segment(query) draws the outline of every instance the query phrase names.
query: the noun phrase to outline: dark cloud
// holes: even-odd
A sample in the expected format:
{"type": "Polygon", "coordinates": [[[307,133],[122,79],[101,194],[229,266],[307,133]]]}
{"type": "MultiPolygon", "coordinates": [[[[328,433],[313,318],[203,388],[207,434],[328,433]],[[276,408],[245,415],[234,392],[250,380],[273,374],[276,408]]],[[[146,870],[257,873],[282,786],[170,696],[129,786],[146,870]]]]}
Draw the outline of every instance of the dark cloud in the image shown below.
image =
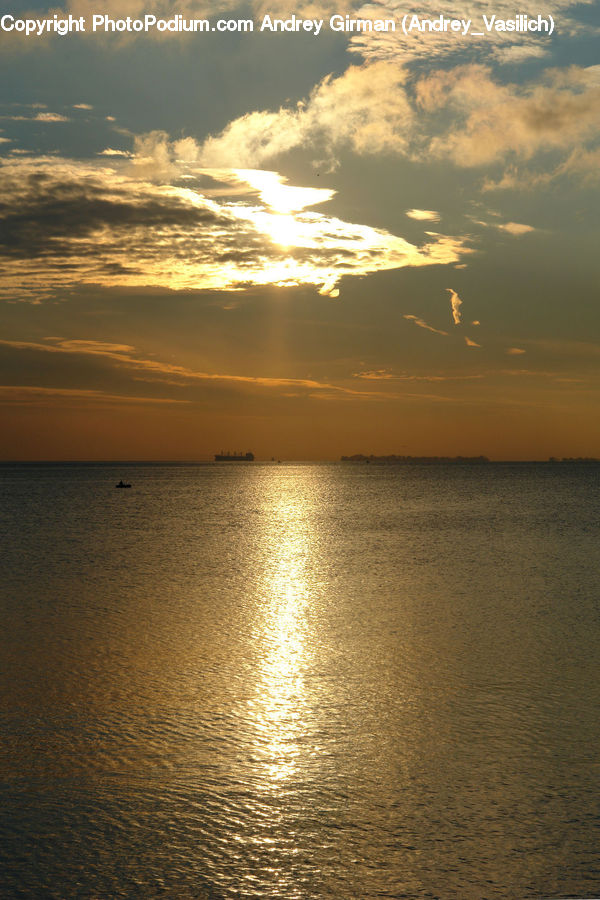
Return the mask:
{"type": "MultiPolygon", "coordinates": [[[[232,221],[209,210],[188,205],[175,197],[134,197],[123,191],[107,191],[102,185],[55,182],[42,173],[34,173],[25,181],[26,195],[16,208],[14,203],[0,202],[0,247],[3,254],[14,258],[55,255],[68,252],[73,239],[88,238],[96,232],[106,228],[117,232],[122,229],[182,229],[185,233],[188,229],[200,227],[230,226],[232,221]]],[[[94,244],[80,249],[79,253],[96,253],[94,244]]],[[[6,196],[6,187],[0,179],[0,187],[6,196]]]]}

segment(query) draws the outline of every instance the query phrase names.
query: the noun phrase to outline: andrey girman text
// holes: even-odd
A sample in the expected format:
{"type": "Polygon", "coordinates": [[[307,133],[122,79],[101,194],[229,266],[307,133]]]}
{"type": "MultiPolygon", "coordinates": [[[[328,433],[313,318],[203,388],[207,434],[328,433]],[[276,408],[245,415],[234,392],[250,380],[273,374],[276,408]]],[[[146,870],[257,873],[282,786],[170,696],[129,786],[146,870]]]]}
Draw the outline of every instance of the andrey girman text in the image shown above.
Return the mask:
{"type": "Polygon", "coordinates": [[[402,31],[405,35],[448,32],[463,36],[481,36],[498,32],[530,33],[537,32],[552,34],[554,30],[553,16],[518,14],[512,19],[499,18],[494,14],[482,15],[480,20],[447,17],[442,15],[425,17],[414,14],[406,14],[402,17],[385,19],[362,19],[344,15],[332,15],[329,19],[303,18],[294,14],[284,19],[265,14],[260,21],[249,19],[224,19],[214,20],[186,18],[179,14],[167,19],[162,19],[150,13],[140,17],[115,18],[105,14],[94,14],[90,17],[70,15],[64,19],[56,14],[46,18],[19,18],[7,12],[0,19],[0,31],[8,33],[12,32],[28,37],[38,37],[49,34],[64,35],[78,33],[142,33],[157,32],[167,34],[190,32],[198,33],[249,32],[288,33],[293,32],[319,35],[324,28],[334,32],[354,33],[402,31]]]}

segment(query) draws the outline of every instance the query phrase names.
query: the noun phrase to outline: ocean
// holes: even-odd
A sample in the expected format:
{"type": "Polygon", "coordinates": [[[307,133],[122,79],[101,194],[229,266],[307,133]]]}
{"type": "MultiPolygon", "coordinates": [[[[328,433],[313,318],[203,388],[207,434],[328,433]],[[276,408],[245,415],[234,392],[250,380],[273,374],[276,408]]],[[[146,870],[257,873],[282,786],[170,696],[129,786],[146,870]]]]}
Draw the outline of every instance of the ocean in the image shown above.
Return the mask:
{"type": "Polygon", "coordinates": [[[600,896],[600,677],[600,465],[588,464],[387,465],[225,463],[200,465],[6,464],[0,466],[1,585],[0,897],[4,898],[282,898],[286,900],[400,898],[584,898],[600,896]],[[115,490],[121,477],[132,489],[115,490]]]}

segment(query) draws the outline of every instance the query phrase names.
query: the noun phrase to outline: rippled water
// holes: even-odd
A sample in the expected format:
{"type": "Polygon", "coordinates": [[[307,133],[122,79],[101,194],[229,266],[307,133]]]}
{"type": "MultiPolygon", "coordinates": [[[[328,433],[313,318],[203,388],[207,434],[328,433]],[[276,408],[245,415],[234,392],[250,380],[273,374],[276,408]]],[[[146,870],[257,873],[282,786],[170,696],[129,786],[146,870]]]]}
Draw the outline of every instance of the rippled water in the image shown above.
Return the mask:
{"type": "Polygon", "coordinates": [[[600,895],[599,830],[600,472],[594,465],[387,466],[226,464],[201,466],[0,466],[2,569],[0,818],[1,896],[52,898],[376,898],[592,897],[600,895]],[[113,489],[120,476],[134,485],[127,492],[113,489]]]}

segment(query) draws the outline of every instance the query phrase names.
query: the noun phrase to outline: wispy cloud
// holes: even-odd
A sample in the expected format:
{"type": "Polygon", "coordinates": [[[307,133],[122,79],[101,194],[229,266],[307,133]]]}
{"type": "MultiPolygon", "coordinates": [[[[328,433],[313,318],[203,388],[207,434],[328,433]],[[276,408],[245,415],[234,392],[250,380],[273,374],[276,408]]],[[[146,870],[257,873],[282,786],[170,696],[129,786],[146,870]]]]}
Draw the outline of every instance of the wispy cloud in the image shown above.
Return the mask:
{"type": "Polygon", "coordinates": [[[165,384],[182,386],[197,383],[218,383],[226,385],[283,391],[291,390],[311,394],[325,393],[332,395],[361,398],[379,396],[378,392],[366,391],[309,378],[294,378],[201,371],[155,359],[142,358],[133,346],[122,344],[76,339],[46,338],[45,342],[34,341],[0,340],[0,346],[15,351],[32,352],[36,354],[60,354],[75,358],[88,356],[103,359],[134,372],[141,373],[165,384]]]}
{"type": "MultiPolygon", "coordinates": [[[[399,7],[397,0],[368,0],[353,12],[354,16],[361,19],[401,18],[407,12],[409,17],[416,13],[420,20],[437,21],[441,13],[470,22],[467,51],[477,59],[491,59],[502,64],[517,64],[530,59],[543,58],[551,52],[552,45],[551,38],[543,33],[508,31],[493,31],[487,34],[482,17],[483,11],[490,19],[493,12],[497,19],[515,20],[515,7],[510,0],[497,0],[492,9],[475,1],[470,0],[453,13],[439,7],[435,0],[424,0],[420,3],[399,7]]],[[[363,32],[352,34],[349,49],[367,59],[402,59],[410,63],[424,60],[429,64],[433,61],[446,63],[465,54],[466,44],[462,33],[446,31],[413,30],[405,34],[402,28],[390,32],[363,32]]],[[[572,35],[586,32],[586,25],[570,16],[568,11],[578,5],[576,0],[547,0],[542,13],[544,18],[550,14],[560,21],[561,33],[572,35]]]]}
{"type": "Polygon", "coordinates": [[[410,218],[420,221],[429,221],[438,222],[441,214],[433,210],[410,209],[406,211],[406,215],[410,218]]]}
{"type": "Polygon", "coordinates": [[[510,234],[513,236],[519,236],[535,231],[534,227],[529,225],[512,222],[509,222],[504,224],[500,224],[495,227],[510,234]]]}
{"type": "Polygon", "coordinates": [[[1,115],[0,119],[15,122],[33,122],[51,124],[68,122],[69,118],[61,114],[50,112],[39,112],[35,115],[9,114],[1,115]]]}
{"type": "Polygon", "coordinates": [[[416,325],[431,332],[441,335],[447,336],[448,332],[441,330],[429,325],[421,318],[411,314],[405,314],[403,317],[407,320],[412,321],[416,325]]]}
{"type": "MultiPolygon", "coordinates": [[[[518,167],[514,165],[508,165],[500,177],[486,177],[482,183],[482,191],[487,192],[507,190],[514,190],[530,192],[543,188],[561,174],[568,174],[562,165],[544,172],[534,171],[529,168],[518,167]]],[[[484,222],[483,225],[487,226],[489,224],[484,222]]]]}
{"type": "Polygon", "coordinates": [[[34,121],[40,122],[51,123],[63,123],[69,121],[68,117],[61,114],[50,112],[40,112],[34,117],[34,121]]]}
{"type": "Polygon", "coordinates": [[[569,156],[557,169],[554,174],[557,175],[575,175],[582,179],[586,183],[592,183],[600,181],[600,147],[596,146],[591,148],[581,147],[576,147],[569,156]]]}
{"type": "Polygon", "coordinates": [[[383,380],[384,381],[394,379],[394,375],[388,371],[383,369],[373,370],[353,373],[353,377],[359,378],[364,380],[377,381],[383,380]]]}
{"type": "Polygon", "coordinates": [[[506,349],[506,354],[515,356],[525,354],[526,351],[524,349],[515,347],[511,347],[506,349]]]}
{"type": "Polygon", "coordinates": [[[14,405],[18,406],[42,404],[46,408],[52,400],[65,401],[85,401],[86,406],[89,402],[114,405],[163,404],[186,404],[190,401],[183,399],[144,397],[110,393],[101,390],[73,389],[56,387],[21,385],[0,385],[0,405],[14,405]]]}
{"type": "Polygon", "coordinates": [[[473,348],[479,348],[482,346],[481,345],[472,340],[465,336],[465,342],[468,347],[473,348]]]}
{"type": "Polygon", "coordinates": [[[451,294],[450,301],[453,320],[455,325],[459,325],[461,322],[461,316],[460,307],[463,302],[458,295],[453,289],[447,288],[446,290],[451,294]]]}
{"type": "Polygon", "coordinates": [[[379,380],[390,381],[442,382],[449,381],[461,381],[480,380],[485,376],[480,373],[475,374],[455,375],[393,373],[386,370],[375,370],[355,373],[353,377],[359,378],[364,380],[379,381],[379,380]]]}

